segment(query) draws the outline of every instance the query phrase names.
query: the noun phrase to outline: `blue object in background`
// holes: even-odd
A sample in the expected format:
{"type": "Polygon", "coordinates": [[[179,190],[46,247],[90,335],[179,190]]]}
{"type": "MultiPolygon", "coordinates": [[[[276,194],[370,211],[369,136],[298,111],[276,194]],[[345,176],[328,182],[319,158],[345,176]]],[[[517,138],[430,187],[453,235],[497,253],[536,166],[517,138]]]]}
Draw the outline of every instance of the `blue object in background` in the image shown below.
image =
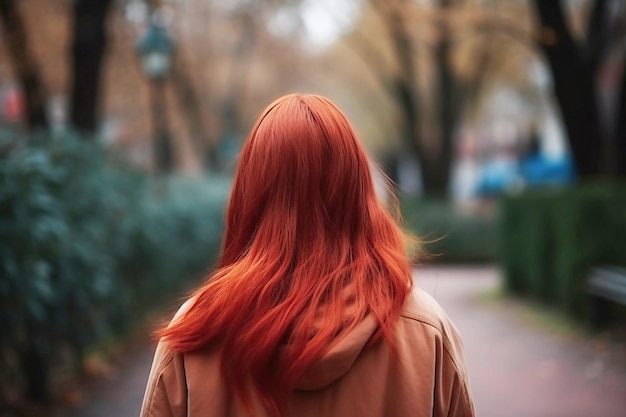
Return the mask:
{"type": "Polygon", "coordinates": [[[484,164],[482,168],[476,190],[477,196],[490,196],[497,195],[513,187],[520,182],[520,177],[517,163],[514,159],[506,158],[495,158],[484,164]]]}
{"type": "Polygon", "coordinates": [[[524,182],[527,186],[556,185],[566,184],[572,182],[574,178],[574,170],[573,165],[569,156],[565,155],[558,157],[547,157],[541,153],[537,153],[524,158],[520,162],[520,174],[524,182]]]}

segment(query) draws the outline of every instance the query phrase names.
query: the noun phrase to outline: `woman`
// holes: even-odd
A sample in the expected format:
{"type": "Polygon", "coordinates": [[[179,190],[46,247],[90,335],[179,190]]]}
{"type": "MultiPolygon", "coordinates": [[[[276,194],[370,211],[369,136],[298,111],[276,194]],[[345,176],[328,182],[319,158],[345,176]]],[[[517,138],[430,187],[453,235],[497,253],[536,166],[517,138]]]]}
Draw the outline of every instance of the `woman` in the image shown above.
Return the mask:
{"type": "Polygon", "coordinates": [[[442,309],[425,293],[412,287],[411,264],[405,250],[407,239],[376,197],[367,158],[345,116],[328,100],[319,96],[293,94],[278,99],[261,114],[243,147],[230,198],[221,257],[216,271],[196,290],[167,327],[162,329],[142,408],[141,417],[181,416],[196,417],[251,416],[356,416],[360,417],[427,416],[473,416],[460,338],[442,309]]]}

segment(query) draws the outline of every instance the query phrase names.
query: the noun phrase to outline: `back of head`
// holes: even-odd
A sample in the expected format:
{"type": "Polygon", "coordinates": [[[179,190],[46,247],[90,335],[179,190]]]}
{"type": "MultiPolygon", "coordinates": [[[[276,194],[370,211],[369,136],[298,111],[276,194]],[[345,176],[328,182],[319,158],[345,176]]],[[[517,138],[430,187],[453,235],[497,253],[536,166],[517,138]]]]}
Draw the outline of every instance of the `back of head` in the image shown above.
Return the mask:
{"type": "Polygon", "coordinates": [[[319,96],[293,94],[278,99],[265,109],[255,124],[242,150],[229,202],[223,249],[218,268],[194,295],[195,302],[184,315],[161,333],[175,351],[185,352],[216,343],[223,347],[222,372],[225,381],[245,404],[250,400],[248,388],[250,381],[272,413],[279,414],[280,407],[309,365],[322,356],[336,340],[349,332],[368,315],[373,315],[380,325],[373,340],[383,337],[391,342],[391,331],[411,285],[410,263],[405,253],[403,233],[376,197],[368,160],[349,123],[339,109],[327,99],[319,96]]]}
{"type": "Polygon", "coordinates": [[[319,96],[294,94],[282,97],[270,105],[257,121],[242,151],[230,200],[223,264],[234,262],[248,245],[265,245],[279,243],[293,256],[300,260],[318,244],[320,251],[341,241],[359,239],[370,226],[368,217],[379,208],[374,191],[368,160],[346,118],[328,99],[319,96]]]}

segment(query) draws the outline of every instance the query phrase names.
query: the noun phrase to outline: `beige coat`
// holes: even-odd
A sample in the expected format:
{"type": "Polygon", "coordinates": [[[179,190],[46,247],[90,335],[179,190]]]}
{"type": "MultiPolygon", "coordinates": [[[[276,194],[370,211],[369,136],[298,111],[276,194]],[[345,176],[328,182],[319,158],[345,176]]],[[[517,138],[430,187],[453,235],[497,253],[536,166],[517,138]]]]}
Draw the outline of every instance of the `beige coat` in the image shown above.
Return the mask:
{"type": "MultiPolygon", "coordinates": [[[[291,397],[285,417],[295,416],[354,417],[428,417],[433,416],[474,417],[473,403],[470,395],[460,336],[452,323],[436,301],[423,291],[416,288],[408,298],[395,330],[395,336],[398,358],[393,355],[387,343],[382,340],[369,348],[363,349],[376,327],[376,322],[369,317],[338,343],[318,362],[311,366],[291,397]]],[[[242,417],[247,415],[222,382],[220,375],[220,348],[185,354],[175,354],[168,350],[166,344],[159,342],[150,374],[140,417],[242,417]]],[[[257,403],[255,416],[268,416],[257,403]]]]}

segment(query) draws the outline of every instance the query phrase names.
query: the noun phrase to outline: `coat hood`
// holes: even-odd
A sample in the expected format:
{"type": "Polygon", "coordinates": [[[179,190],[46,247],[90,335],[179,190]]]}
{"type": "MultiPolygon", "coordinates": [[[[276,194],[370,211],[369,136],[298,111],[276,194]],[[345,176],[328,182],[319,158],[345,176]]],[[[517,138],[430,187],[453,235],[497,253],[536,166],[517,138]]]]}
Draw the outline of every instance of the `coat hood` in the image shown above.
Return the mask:
{"type": "Polygon", "coordinates": [[[320,359],[310,365],[297,385],[295,389],[310,391],[318,390],[324,388],[339,379],[348,372],[366,346],[368,342],[377,329],[378,325],[375,319],[372,315],[368,315],[364,320],[357,325],[353,330],[337,341],[327,353],[320,359]]]}

